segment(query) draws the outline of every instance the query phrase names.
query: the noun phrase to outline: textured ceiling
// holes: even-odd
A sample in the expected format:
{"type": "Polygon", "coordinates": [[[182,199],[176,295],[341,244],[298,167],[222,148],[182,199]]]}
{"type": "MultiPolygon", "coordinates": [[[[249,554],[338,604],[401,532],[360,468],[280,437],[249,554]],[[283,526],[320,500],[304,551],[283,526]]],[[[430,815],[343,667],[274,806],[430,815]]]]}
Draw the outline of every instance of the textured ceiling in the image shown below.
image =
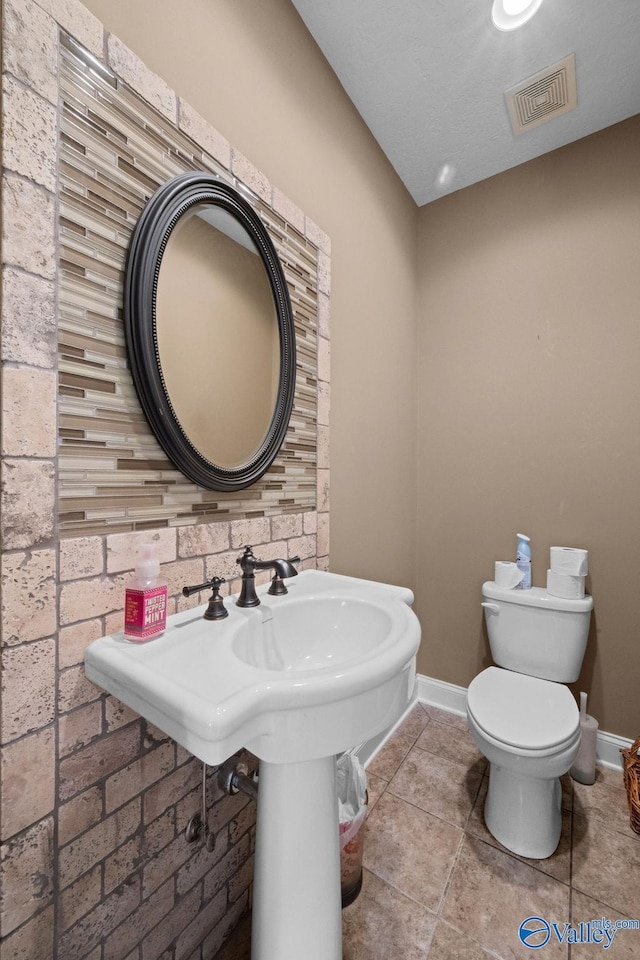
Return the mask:
{"type": "Polygon", "coordinates": [[[359,112],[419,206],[588,135],[640,112],[640,0],[546,0],[533,20],[514,32],[500,32],[491,24],[491,0],[291,0],[359,112]],[[577,108],[514,137],[504,92],[574,52],[577,78],[577,108]]]}

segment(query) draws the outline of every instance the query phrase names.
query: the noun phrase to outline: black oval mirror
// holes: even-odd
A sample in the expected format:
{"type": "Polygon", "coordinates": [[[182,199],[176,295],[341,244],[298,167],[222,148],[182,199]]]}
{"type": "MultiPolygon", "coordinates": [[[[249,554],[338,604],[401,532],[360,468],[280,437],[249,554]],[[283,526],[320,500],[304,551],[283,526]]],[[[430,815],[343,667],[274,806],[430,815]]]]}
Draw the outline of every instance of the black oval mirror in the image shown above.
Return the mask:
{"type": "Polygon", "coordinates": [[[296,367],[294,322],[284,274],[273,244],[260,217],[236,189],[212,175],[198,172],[178,175],[160,187],[145,206],[132,237],[127,264],[124,301],[125,332],[134,383],[145,414],[162,448],[178,469],[202,487],[222,491],[240,490],[257,481],[271,465],[284,439],[293,405],[296,367]]]}

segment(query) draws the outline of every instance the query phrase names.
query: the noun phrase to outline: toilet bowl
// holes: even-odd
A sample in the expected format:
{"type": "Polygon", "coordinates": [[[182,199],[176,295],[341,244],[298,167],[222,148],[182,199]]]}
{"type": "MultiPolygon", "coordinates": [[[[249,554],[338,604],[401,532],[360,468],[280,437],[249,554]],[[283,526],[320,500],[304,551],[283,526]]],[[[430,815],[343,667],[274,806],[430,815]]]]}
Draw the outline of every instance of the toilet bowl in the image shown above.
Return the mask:
{"type": "Polygon", "coordinates": [[[489,667],[475,678],[469,686],[467,698],[467,713],[470,730],[478,747],[490,763],[489,785],[484,811],[485,822],[492,835],[504,846],[519,855],[534,859],[543,859],[552,855],[558,844],[561,832],[561,788],[559,778],[569,770],[578,751],[580,736],[579,712],[574,699],[567,687],[557,683],[507,671],[496,667],[489,667]]]}
{"type": "Polygon", "coordinates": [[[551,856],[559,842],[562,826],[560,777],[569,770],[577,754],[580,738],[579,711],[574,697],[565,685],[578,677],[585,652],[593,600],[590,596],[570,600],[551,596],[543,589],[513,590],[485,582],[482,592],[488,635],[495,666],[488,667],[472,680],[467,693],[467,717],[474,741],[490,763],[489,784],[484,811],[485,822],[492,835],[510,851],[534,860],[551,856]]]}

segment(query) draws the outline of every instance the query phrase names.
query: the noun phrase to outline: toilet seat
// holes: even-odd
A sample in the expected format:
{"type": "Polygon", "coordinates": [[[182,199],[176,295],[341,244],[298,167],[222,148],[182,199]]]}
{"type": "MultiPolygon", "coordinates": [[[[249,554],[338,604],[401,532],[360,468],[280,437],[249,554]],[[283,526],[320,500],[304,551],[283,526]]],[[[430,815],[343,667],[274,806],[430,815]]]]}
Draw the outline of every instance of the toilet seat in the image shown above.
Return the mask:
{"type": "Polygon", "coordinates": [[[547,752],[564,745],[579,733],[579,712],[574,699],[568,688],[561,684],[491,666],[477,675],[468,687],[467,706],[470,716],[478,727],[487,737],[513,751],[547,752]]]}

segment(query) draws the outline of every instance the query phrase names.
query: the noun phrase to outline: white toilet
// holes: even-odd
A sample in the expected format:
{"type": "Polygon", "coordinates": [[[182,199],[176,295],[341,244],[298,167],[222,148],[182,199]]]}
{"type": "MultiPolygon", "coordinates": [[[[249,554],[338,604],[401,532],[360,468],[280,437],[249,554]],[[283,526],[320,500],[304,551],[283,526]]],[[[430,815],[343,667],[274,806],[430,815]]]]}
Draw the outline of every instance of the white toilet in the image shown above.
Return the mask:
{"type": "Polygon", "coordinates": [[[496,839],[514,853],[539,860],[550,856],[558,846],[561,830],[561,776],[570,769],[578,750],[580,735],[579,712],[573,695],[565,685],[578,679],[586,647],[593,598],[565,599],[552,596],[537,586],[528,590],[508,589],[487,581],[481,591],[492,656],[497,666],[488,667],[470,683],[467,695],[467,713],[470,730],[480,750],[490,762],[490,781],[484,810],[485,824],[496,839]]]}

